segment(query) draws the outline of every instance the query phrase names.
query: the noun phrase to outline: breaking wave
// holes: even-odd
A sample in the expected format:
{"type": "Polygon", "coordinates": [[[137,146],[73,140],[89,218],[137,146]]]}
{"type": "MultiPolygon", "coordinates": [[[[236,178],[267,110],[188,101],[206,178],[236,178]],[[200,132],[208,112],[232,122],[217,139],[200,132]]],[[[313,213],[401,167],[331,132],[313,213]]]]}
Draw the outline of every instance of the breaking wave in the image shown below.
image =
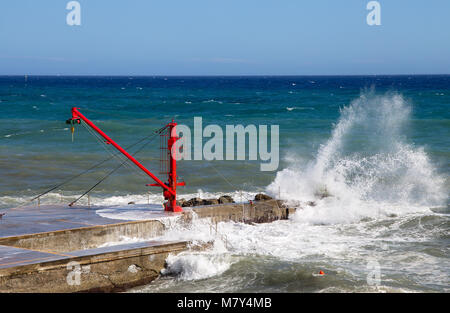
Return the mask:
{"type": "Polygon", "coordinates": [[[276,195],[281,191],[281,197],[304,208],[297,216],[301,221],[316,223],[338,223],[355,221],[365,217],[375,217],[421,211],[433,207],[446,205],[445,179],[437,173],[423,147],[417,147],[408,141],[404,135],[408,128],[411,115],[411,107],[402,95],[393,93],[378,95],[372,90],[363,93],[349,105],[342,108],[340,119],[333,129],[330,139],[319,148],[314,161],[301,165],[292,166],[277,173],[275,180],[266,188],[269,193],[276,195]]]}
{"type": "Polygon", "coordinates": [[[181,253],[177,255],[169,255],[166,260],[166,268],[161,272],[164,275],[176,276],[178,280],[196,280],[208,278],[215,276],[220,275],[229,269],[233,262],[231,256],[227,252],[227,251],[220,241],[216,241],[213,248],[206,252],[200,252],[196,253],[188,252],[181,253]]]}

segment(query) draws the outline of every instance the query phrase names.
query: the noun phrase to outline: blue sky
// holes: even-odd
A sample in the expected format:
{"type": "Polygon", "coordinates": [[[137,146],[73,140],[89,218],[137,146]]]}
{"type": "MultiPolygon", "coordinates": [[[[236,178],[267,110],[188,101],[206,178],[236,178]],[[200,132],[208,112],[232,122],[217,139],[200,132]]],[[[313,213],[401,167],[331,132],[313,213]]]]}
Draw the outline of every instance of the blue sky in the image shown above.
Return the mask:
{"type": "Polygon", "coordinates": [[[450,74],[450,0],[381,0],[381,26],[368,26],[366,22],[368,0],[127,0],[78,0],[81,5],[81,26],[67,26],[66,21],[68,0],[1,0],[0,5],[0,75],[44,74],[79,75],[319,75],[384,74],[450,74]]]}

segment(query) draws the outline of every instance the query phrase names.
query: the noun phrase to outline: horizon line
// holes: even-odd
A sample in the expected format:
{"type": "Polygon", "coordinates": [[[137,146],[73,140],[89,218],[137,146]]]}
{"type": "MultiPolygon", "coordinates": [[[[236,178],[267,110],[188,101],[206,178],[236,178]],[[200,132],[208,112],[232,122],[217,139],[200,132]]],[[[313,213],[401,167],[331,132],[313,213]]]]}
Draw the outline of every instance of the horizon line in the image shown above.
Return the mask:
{"type": "Polygon", "coordinates": [[[364,76],[450,76],[450,73],[422,73],[420,74],[241,74],[223,74],[172,74],[168,75],[160,74],[153,75],[149,74],[0,74],[0,77],[21,77],[25,76],[30,77],[34,76],[45,77],[340,77],[345,76],[349,77],[364,76]]]}

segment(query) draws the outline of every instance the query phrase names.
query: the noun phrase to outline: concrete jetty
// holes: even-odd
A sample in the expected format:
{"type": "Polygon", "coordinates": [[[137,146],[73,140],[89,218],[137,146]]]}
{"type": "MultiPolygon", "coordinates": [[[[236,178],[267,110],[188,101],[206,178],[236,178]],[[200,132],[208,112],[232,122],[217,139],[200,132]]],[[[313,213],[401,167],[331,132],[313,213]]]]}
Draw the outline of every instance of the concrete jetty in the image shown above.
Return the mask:
{"type": "Polygon", "coordinates": [[[193,247],[189,241],[160,241],[151,239],[163,235],[166,229],[164,219],[178,217],[179,222],[188,223],[192,221],[194,215],[198,218],[207,218],[213,223],[231,221],[238,221],[248,223],[263,223],[286,218],[296,210],[285,207],[281,201],[274,199],[249,203],[231,203],[184,208],[184,212],[180,213],[165,212],[161,210],[150,210],[148,219],[126,221],[103,217],[96,213],[102,207],[78,207],[74,208],[54,205],[33,206],[8,210],[6,215],[0,220],[0,292],[109,292],[125,290],[129,288],[146,284],[158,277],[165,264],[165,260],[170,253],[175,254],[192,249],[204,249],[209,245],[193,247]],[[123,237],[139,239],[140,242],[121,244],[123,237]]]}

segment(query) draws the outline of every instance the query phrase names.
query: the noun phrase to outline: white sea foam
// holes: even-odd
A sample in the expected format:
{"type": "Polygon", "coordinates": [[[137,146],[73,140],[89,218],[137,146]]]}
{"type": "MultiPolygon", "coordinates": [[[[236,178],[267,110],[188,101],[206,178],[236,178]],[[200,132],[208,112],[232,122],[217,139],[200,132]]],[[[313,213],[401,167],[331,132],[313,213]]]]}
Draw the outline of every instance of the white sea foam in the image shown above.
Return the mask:
{"type": "MultiPolygon", "coordinates": [[[[442,262],[419,252],[398,250],[396,246],[401,246],[411,242],[415,244],[428,241],[433,237],[432,233],[422,230],[415,235],[411,233],[412,229],[405,230],[405,226],[415,219],[424,215],[420,213],[409,214],[388,220],[378,219],[356,223],[319,225],[306,222],[300,218],[302,212],[298,212],[291,219],[264,224],[250,224],[223,222],[217,224],[217,232],[206,219],[194,220],[191,225],[173,224],[159,240],[192,240],[195,244],[214,240],[215,249],[204,252],[188,252],[168,258],[167,262],[169,266],[165,274],[175,275],[182,280],[196,280],[224,274],[240,257],[251,256],[266,256],[276,258],[286,262],[327,263],[319,268],[328,271],[342,272],[355,277],[366,277],[367,273],[366,267],[369,259],[378,260],[383,268],[383,275],[398,272],[398,264],[402,264],[402,272],[417,275],[424,275],[421,283],[444,284],[447,279],[446,273],[442,271],[442,262]],[[384,226],[377,225],[384,222],[384,226]]],[[[387,276],[383,282],[388,283],[387,276]]]]}
{"type": "Polygon", "coordinates": [[[185,280],[195,280],[208,278],[214,276],[219,275],[228,270],[231,264],[227,259],[231,258],[227,255],[208,254],[202,253],[195,254],[189,253],[185,253],[177,255],[170,255],[166,260],[167,268],[162,271],[162,275],[177,275],[178,279],[185,280]]]}
{"type": "Polygon", "coordinates": [[[99,216],[111,219],[126,220],[146,220],[155,218],[155,213],[159,213],[163,210],[162,205],[151,204],[149,205],[136,205],[127,205],[123,206],[117,205],[111,206],[107,208],[97,209],[96,212],[99,216]]]}
{"type": "Polygon", "coordinates": [[[315,108],[311,107],[287,107],[285,108],[289,111],[298,110],[315,110],[315,108]]]}
{"type": "Polygon", "coordinates": [[[185,252],[175,255],[170,254],[166,260],[167,266],[162,272],[163,275],[176,275],[179,280],[196,280],[203,279],[222,274],[227,270],[228,270],[234,261],[230,255],[220,242],[215,242],[213,248],[205,252],[185,252]]]}
{"type": "Polygon", "coordinates": [[[221,274],[230,268],[235,261],[226,246],[224,241],[224,237],[211,228],[212,225],[209,219],[199,219],[194,212],[192,223],[172,223],[166,224],[167,231],[163,235],[154,239],[159,240],[168,240],[170,241],[187,240],[191,241],[194,246],[198,244],[204,244],[208,242],[213,242],[212,248],[201,252],[186,252],[176,255],[171,255],[166,259],[167,268],[161,273],[165,275],[176,275],[179,280],[194,280],[207,278],[221,274]]]}
{"type": "Polygon", "coordinates": [[[210,100],[201,101],[204,103],[217,103],[221,104],[224,102],[213,99],[208,99],[210,100]]]}

